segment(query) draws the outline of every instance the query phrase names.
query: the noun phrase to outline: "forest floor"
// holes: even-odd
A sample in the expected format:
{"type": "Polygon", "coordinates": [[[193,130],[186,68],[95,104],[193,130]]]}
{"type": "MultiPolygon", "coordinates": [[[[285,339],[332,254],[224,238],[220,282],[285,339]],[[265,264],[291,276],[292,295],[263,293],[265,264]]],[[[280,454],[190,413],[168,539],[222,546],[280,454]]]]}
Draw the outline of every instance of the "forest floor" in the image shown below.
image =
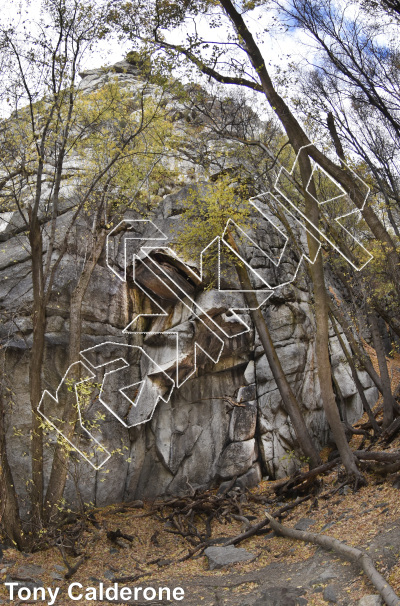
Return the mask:
{"type": "MultiPolygon", "coordinates": [[[[78,551],[88,556],[69,581],[63,577],[67,570],[59,549],[55,546],[32,554],[24,554],[12,549],[5,550],[0,568],[1,582],[17,581],[23,586],[32,587],[34,583],[49,587],[61,587],[55,605],[73,604],[67,593],[69,583],[78,582],[84,587],[97,587],[101,581],[106,588],[117,581],[120,587],[182,587],[185,592],[184,600],[158,601],[131,600],[135,604],[182,604],[189,606],[319,606],[331,603],[353,606],[364,596],[377,593],[360,569],[336,556],[312,545],[269,534],[250,537],[238,545],[254,555],[254,560],[221,569],[209,570],[208,559],[203,553],[182,562],[176,562],[192,548],[183,537],[169,532],[171,526],[161,516],[151,514],[155,504],[145,503],[141,510],[120,505],[95,510],[79,537],[78,551]],[[106,532],[118,530],[134,539],[109,539],[106,532]]],[[[355,493],[346,485],[335,491],[341,484],[337,470],[324,476],[315,496],[294,508],[282,522],[286,525],[306,524],[312,532],[322,532],[352,545],[364,548],[372,557],[377,567],[396,591],[400,592],[400,480],[380,480],[375,476],[366,474],[370,483],[355,493]]],[[[263,481],[257,488],[250,491],[246,503],[242,497],[244,516],[250,511],[259,520],[263,520],[265,510],[272,511],[289,502],[277,502],[273,492],[275,482],[263,481]],[[264,497],[271,503],[267,505],[256,500],[264,497]]],[[[213,522],[212,535],[213,539],[233,537],[242,531],[242,521],[213,522]]],[[[3,584],[0,588],[0,604],[9,602],[6,588],[3,584]]],[[[81,599],[78,604],[101,604],[99,600],[81,599]]],[[[65,554],[71,566],[80,558],[73,558],[66,550],[65,554]]],[[[12,603],[34,603],[17,599],[12,603]]],[[[393,448],[400,446],[395,441],[393,448]]]]}
{"type": "MultiPolygon", "coordinates": [[[[192,606],[323,606],[336,603],[340,606],[356,606],[362,597],[377,593],[360,568],[314,545],[277,536],[268,529],[241,542],[237,547],[246,549],[253,557],[248,562],[210,571],[208,557],[201,552],[181,562],[197,542],[191,536],[192,544],[176,531],[171,521],[174,504],[166,505],[145,501],[139,509],[126,503],[92,510],[88,517],[71,516],[60,533],[58,542],[65,544],[64,555],[57,545],[29,554],[21,553],[14,549],[4,549],[3,560],[0,553],[0,604],[9,603],[9,594],[4,582],[16,582],[25,587],[43,586],[60,589],[54,605],[61,606],[74,603],[89,605],[104,604],[100,599],[84,599],[74,602],[67,595],[68,586],[74,582],[82,584],[83,592],[89,587],[99,588],[99,583],[104,583],[104,590],[117,582],[120,587],[153,587],[184,588],[184,599],[144,600],[142,596],[127,602],[139,606],[168,604],[192,606]],[[66,564],[71,568],[80,564],[68,580],[64,576],[68,571],[66,564]],[[122,538],[112,534],[118,531],[126,537],[122,538]]],[[[281,519],[284,525],[302,527],[316,533],[323,533],[365,550],[370,555],[379,571],[400,596],[400,475],[382,478],[364,469],[368,484],[355,492],[343,482],[343,468],[339,467],[320,477],[308,500],[297,505],[281,519]]],[[[265,519],[265,511],[273,512],[295,501],[296,495],[286,498],[276,496],[277,482],[263,481],[259,486],[238,497],[242,516],[250,516],[249,524],[265,519]]],[[[212,539],[216,546],[244,531],[243,520],[233,518],[228,511],[212,521],[212,539]]],[[[205,532],[207,515],[191,517],[197,532],[205,532]]],[[[396,450],[400,448],[400,436],[388,445],[373,444],[373,449],[396,450]]],[[[400,380],[400,359],[397,355],[391,370],[394,384],[400,380]]],[[[362,436],[353,436],[351,445],[356,451],[360,446],[362,436]]],[[[36,603],[29,600],[13,599],[14,604],[36,603]]],[[[330,451],[326,448],[321,454],[326,461],[330,451]]],[[[212,499],[217,491],[209,491],[212,499]]],[[[368,441],[361,446],[368,449],[368,441]]],[[[180,521],[180,514],[173,519],[180,521]]]]}

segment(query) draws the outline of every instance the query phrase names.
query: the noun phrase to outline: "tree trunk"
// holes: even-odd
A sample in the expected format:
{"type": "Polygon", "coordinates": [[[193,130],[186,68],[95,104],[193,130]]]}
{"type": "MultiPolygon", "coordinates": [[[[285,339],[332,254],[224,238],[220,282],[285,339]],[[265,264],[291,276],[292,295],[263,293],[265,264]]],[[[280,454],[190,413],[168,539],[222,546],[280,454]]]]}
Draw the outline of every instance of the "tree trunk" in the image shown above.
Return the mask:
{"type": "Polygon", "coordinates": [[[347,361],[350,367],[353,379],[356,385],[356,387],[362,401],[364,411],[367,413],[370,422],[373,428],[375,436],[379,436],[381,434],[381,430],[379,426],[376,421],[375,417],[367,400],[366,399],[363,387],[358,376],[357,370],[355,366],[351,356],[346,347],[341,335],[340,334],[334,318],[332,313],[331,315],[331,319],[335,332],[347,361]]]}
{"type": "Polygon", "coordinates": [[[379,315],[389,326],[392,329],[396,336],[400,338],[400,321],[398,317],[394,316],[390,316],[387,309],[379,300],[373,299],[373,306],[379,315]]]}
{"type": "MultiPolygon", "coordinates": [[[[306,457],[308,458],[310,467],[313,468],[321,464],[321,460],[318,452],[313,444],[302,414],[300,407],[284,373],[271,338],[268,327],[260,309],[258,300],[245,267],[241,264],[237,264],[236,269],[242,289],[249,292],[244,293],[245,300],[249,308],[251,317],[259,336],[272,373],[283,401],[284,408],[289,416],[301,449],[306,457]]],[[[230,245],[237,250],[237,247],[231,235],[229,234],[230,245]]]]}
{"type": "Polygon", "coordinates": [[[42,259],[43,251],[42,238],[38,221],[34,219],[31,224],[29,235],[31,251],[33,298],[33,310],[32,314],[33,326],[33,339],[29,371],[30,396],[32,415],[32,439],[31,444],[32,466],[32,473],[31,496],[33,512],[33,519],[39,529],[41,525],[43,512],[43,421],[37,410],[42,393],[42,371],[44,355],[45,341],[46,305],[43,284],[43,270],[42,259]]]}
{"type": "MultiPolygon", "coordinates": [[[[71,296],[70,307],[70,336],[68,358],[68,366],[79,360],[81,344],[82,303],[91,277],[103,249],[107,233],[104,229],[97,238],[91,257],[83,269],[78,282],[71,296]]],[[[57,441],[50,477],[45,500],[45,513],[46,521],[49,522],[57,516],[64,491],[68,473],[69,449],[65,447],[62,439],[57,441]]],[[[72,440],[78,418],[78,411],[77,407],[65,409],[62,420],[63,424],[63,434],[67,439],[72,440]]],[[[77,375],[76,380],[80,379],[77,375]]]]}
{"type": "Polygon", "coordinates": [[[6,440],[4,419],[5,415],[3,395],[0,386],[0,498],[0,519],[4,534],[8,537],[9,540],[21,550],[25,548],[26,544],[26,540],[23,533],[19,512],[18,502],[11,470],[9,464],[6,448],[6,440]]]}
{"type": "Polygon", "coordinates": [[[383,393],[383,389],[381,380],[379,376],[376,372],[368,355],[363,349],[361,344],[357,342],[351,330],[350,324],[345,317],[333,303],[331,303],[330,308],[332,314],[340,325],[351,347],[354,354],[374,383],[380,393],[383,393]]]}
{"type": "Polygon", "coordinates": [[[343,463],[349,476],[357,480],[361,480],[361,475],[356,465],[356,462],[347,440],[344,428],[341,421],[332,385],[331,376],[331,368],[329,356],[328,341],[329,334],[328,313],[328,304],[325,287],[321,255],[319,254],[317,259],[311,269],[311,273],[314,287],[315,305],[315,313],[317,329],[316,332],[316,354],[319,380],[323,405],[326,416],[328,422],[343,463]]]}
{"type": "MultiPolygon", "coordinates": [[[[329,355],[329,301],[325,284],[323,262],[321,250],[318,254],[319,239],[317,231],[313,237],[307,230],[307,238],[310,257],[312,261],[310,268],[310,272],[313,284],[315,304],[316,334],[316,353],[318,374],[324,411],[342,460],[348,474],[357,481],[361,480],[362,476],[357,467],[356,462],[348,443],[344,427],[341,421],[331,380],[331,367],[329,355]]],[[[312,170],[310,161],[306,153],[300,153],[299,158],[300,172],[305,194],[305,213],[314,226],[319,226],[319,210],[316,198],[315,182],[312,178],[312,170]]]]}
{"type": "MultiPolygon", "coordinates": [[[[290,143],[297,154],[306,145],[299,157],[299,164],[305,200],[305,212],[308,219],[318,228],[319,222],[319,209],[318,204],[307,191],[317,198],[312,175],[310,156],[317,162],[346,189],[359,208],[363,202],[362,197],[348,171],[336,166],[331,160],[310,143],[308,137],[284,100],[275,89],[260,51],[242,16],[236,9],[231,0],[218,0],[233,23],[237,33],[242,39],[244,48],[257,74],[266,98],[278,117],[286,132],[290,143]]],[[[328,345],[328,318],[329,304],[325,286],[322,255],[319,253],[310,271],[314,287],[315,305],[315,315],[317,327],[316,344],[316,351],[321,392],[325,413],[343,462],[348,474],[360,481],[362,477],[357,468],[355,460],[347,441],[344,429],[341,422],[332,385],[328,345]]],[[[364,214],[367,222],[372,221],[374,228],[385,241],[390,240],[390,252],[398,258],[394,243],[376,216],[371,217],[371,208],[364,214]]],[[[314,260],[318,247],[318,242],[307,232],[310,256],[314,260]]]]}
{"type": "Polygon", "coordinates": [[[394,415],[394,410],[396,407],[396,403],[392,394],[391,387],[391,383],[389,375],[384,347],[380,333],[377,318],[374,313],[368,313],[368,318],[372,337],[378,361],[382,386],[383,400],[383,421],[382,428],[385,429],[392,423],[394,415]]]}
{"type": "MultiPolygon", "coordinates": [[[[345,189],[356,206],[362,210],[362,215],[375,237],[386,245],[388,262],[392,272],[393,283],[400,297],[400,257],[396,245],[391,236],[370,205],[364,205],[365,196],[359,189],[357,182],[349,170],[342,166],[338,166],[326,155],[311,143],[305,132],[285,101],[275,88],[265,64],[262,54],[255,40],[247,26],[242,16],[235,7],[231,0],[218,0],[232,22],[254,69],[255,69],[265,96],[284,128],[292,146],[297,154],[301,147],[307,146],[305,153],[310,164],[309,156],[316,162],[345,189]]],[[[304,183],[302,178],[305,191],[309,182],[304,183]]],[[[322,320],[322,306],[320,311],[322,320]]]]}

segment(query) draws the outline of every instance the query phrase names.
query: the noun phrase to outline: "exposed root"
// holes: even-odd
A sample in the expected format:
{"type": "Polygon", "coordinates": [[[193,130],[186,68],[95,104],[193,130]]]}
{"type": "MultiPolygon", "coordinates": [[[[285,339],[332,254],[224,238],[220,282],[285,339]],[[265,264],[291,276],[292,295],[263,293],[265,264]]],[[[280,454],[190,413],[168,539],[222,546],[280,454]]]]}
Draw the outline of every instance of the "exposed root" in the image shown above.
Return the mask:
{"type": "Polygon", "coordinates": [[[348,560],[361,566],[367,576],[384,600],[387,606],[400,606],[400,599],[386,580],[376,569],[370,556],[362,550],[349,546],[342,542],[332,537],[315,533],[288,528],[279,523],[270,515],[266,513],[268,519],[272,528],[276,533],[286,537],[312,543],[320,546],[328,550],[332,550],[348,560]]]}
{"type": "Polygon", "coordinates": [[[335,458],[334,460],[323,464],[307,472],[297,474],[288,480],[286,479],[274,486],[275,493],[281,495],[285,495],[294,491],[301,491],[303,492],[309,489],[317,476],[330,470],[340,463],[340,458],[335,458]]]}

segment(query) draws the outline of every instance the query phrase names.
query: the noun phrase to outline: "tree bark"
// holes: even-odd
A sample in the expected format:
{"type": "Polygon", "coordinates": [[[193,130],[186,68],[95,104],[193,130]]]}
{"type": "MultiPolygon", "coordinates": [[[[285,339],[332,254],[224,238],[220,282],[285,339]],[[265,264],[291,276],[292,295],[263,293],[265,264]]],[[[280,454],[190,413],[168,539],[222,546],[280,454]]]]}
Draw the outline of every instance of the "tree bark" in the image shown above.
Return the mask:
{"type": "MultiPolygon", "coordinates": [[[[287,380],[275,350],[268,327],[260,309],[258,300],[245,267],[241,264],[236,264],[236,269],[242,289],[250,292],[244,292],[244,297],[249,308],[250,314],[261,341],[267,359],[282,399],[284,407],[290,419],[301,449],[304,454],[309,460],[310,467],[313,468],[321,464],[321,460],[318,452],[313,444],[302,414],[300,407],[294,394],[287,380]]],[[[237,247],[231,235],[228,235],[231,246],[237,250],[237,247]]]]}
{"type": "Polygon", "coordinates": [[[376,452],[372,451],[360,450],[354,452],[355,456],[361,460],[371,460],[385,462],[398,462],[400,459],[400,451],[398,450],[389,452],[385,451],[378,451],[376,452]]]}
{"type": "Polygon", "coordinates": [[[367,400],[365,396],[364,390],[359,378],[359,377],[351,356],[346,347],[343,339],[340,334],[334,318],[332,313],[331,317],[331,321],[340,344],[343,352],[350,367],[353,379],[356,385],[357,390],[360,396],[363,406],[364,411],[367,413],[370,422],[373,428],[375,436],[379,436],[381,434],[381,430],[379,426],[376,421],[375,417],[367,400]]]}
{"type": "Polygon", "coordinates": [[[46,308],[43,279],[43,266],[42,262],[43,250],[42,237],[38,220],[35,216],[31,221],[29,236],[31,251],[32,279],[33,293],[33,309],[32,313],[33,327],[33,338],[29,371],[30,396],[32,415],[32,439],[31,443],[32,467],[31,497],[33,512],[32,518],[39,528],[42,524],[43,510],[43,433],[42,418],[37,411],[42,392],[42,369],[44,356],[45,340],[46,308]]]}
{"type": "MultiPolygon", "coordinates": [[[[79,360],[81,345],[82,303],[89,284],[90,279],[103,249],[107,234],[106,230],[102,230],[95,243],[91,257],[83,269],[76,286],[71,296],[70,307],[70,336],[68,358],[68,366],[79,360]]],[[[48,523],[56,518],[63,495],[68,474],[69,449],[65,447],[62,439],[57,441],[54,454],[50,477],[45,499],[45,518],[48,523]]],[[[62,420],[63,424],[63,434],[68,440],[72,440],[78,418],[78,411],[77,407],[65,409],[62,420]]],[[[77,375],[76,380],[80,379],[77,375]]]]}
{"type": "Polygon", "coordinates": [[[5,415],[3,395],[0,386],[0,498],[0,519],[4,534],[8,537],[9,540],[21,550],[25,548],[27,542],[23,532],[19,511],[18,501],[12,474],[8,459],[6,448],[6,436],[4,419],[5,415]]]}
{"type": "Polygon", "coordinates": [[[394,316],[390,316],[390,315],[384,305],[381,304],[379,300],[374,299],[373,306],[377,312],[380,317],[386,322],[396,335],[400,338],[400,321],[398,317],[394,316]]]}
{"type": "Polygon", "coordinates": [[[377,318],[375,314],[372,311],[368,316],[369,323],[374,346],[377,356],[382,386],[383,400],[383,421],[382,428],[385,429],[392,423],[394,416],[394,410],[396,407],[396,403],[393,396],[391,388],[391,383],[388,370],[385,351],[379,329],[377,318]]]}

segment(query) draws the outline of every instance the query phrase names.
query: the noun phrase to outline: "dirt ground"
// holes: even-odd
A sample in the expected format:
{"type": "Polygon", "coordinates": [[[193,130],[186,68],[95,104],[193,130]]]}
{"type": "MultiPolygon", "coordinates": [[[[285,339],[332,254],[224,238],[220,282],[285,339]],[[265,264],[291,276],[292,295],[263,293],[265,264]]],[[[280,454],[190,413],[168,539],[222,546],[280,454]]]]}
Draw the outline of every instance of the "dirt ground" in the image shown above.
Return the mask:
{"type": "MultiPolygon", "coordinates": [[[[51,547],[27,555],[10,548],[0,548],[0,604],[9,602],[9,592],[4,583],[15,582],[33,592],[34,586],[60,588],[54,606],[77,604],[91,606],[113,600],[100,600],[98,593],[74,602],[67,592],[70,583],[81,583],[83,594],[88,587],[98,588],[101,582],[105,589],[117,582],[119,587],[142,588],[135,600],[117,600],[139,606],[169,604],[189,606],[324,606],[331,604],[342,606],[356,606],[361,597],[378,593],[358,567],[319,547],[277,536],[267,530],[265,534],[250,537],[237,545],[253,555],[249,562],[210,571],[208,558],[202,553],[180,562],[194,546],[174,531],[167,519],[168,508],[160,510],[160,503],[144,503],[140,509],[121,504],[93,511],[85,519],[72,515],[59,539],[54,535],[49,542],[51,547]],[[57,543],[66,537],[75,541],[75,553],[63,552],[70,568],[80,564],[70,579],[66,579],[67,567],[57,543]],[[168,587],[171,591],[171,600],[144,599],[142,590],[149,587],[168,587]],[[107,533],[118,530],[131,538],[112,541],[107,533]],[[173,599],[172,590],[179,587],[184,589],[184,599],[173,599]]],[[[338,468],[322,477],[309,500],[298,505],[282,520],[285,525],[307,524],[312,532],[327,534],[368,552],[379,571],[400,596],[400,475],[384,478],[365,472],[368,485],[354,493],[351,487],[344,484],[338,468]]],[[[292,502],[275,496],[275,482],[264,481],[241,499],[241,508],[251,524],[264,519],[266,510],[271,513],[292,502]]],[[[212,523],[212,539],[217,546],[244,531],[243,522],[227,515],[212,523]]],[[[400,357],[397,353],[391,364],[392,380],[395,385],[400,381],[400,357]]],[[[373,444],[372,449],[400,450],[399,436],[389,446],[373,444]]],[[[205,517],[198,516],[192,521],[200,530],[205,528],[205,517]]],[[[45,603],[16,597],[12,604],[45,603]]],[[[360,448],[361,436],[354,436],[351,442],[352,449],[360,448]]],[[[325,461],[328,451],[322,454],[325,461]]]]}
{"type": "MultiPolygon", "coordinates": [[[[185,591],[183,600],[144,600],[142,594],[127,602],[135,604],[182,604],[189,606],[319,606],[331,603],[352,606],[362,597],[376,592],[360,569],[319,547],[268,534],[248,538],[238,545],[254,555],[252,561],[210,571],[208,558],[203,554],[178,562],[193,547],[182,537],[169,531],[168,523],[158,515],[149,515],[155,504],[146,503],[141,510],[115,506],[93,512],[92,523],[87,524],[79,539],[79,549],[87,558],[70,580],[65,580],[66,567],[59,549],[54,547],[31,554],[22,554],[13,549],[5,549],[0,571],[2,582],[15,582],[32,590],[35,584],[60,589],[55,604],[62,606],[75,603],[68,595],[67,588],[71,582],[81,583],[83,588],[96,587],[102,582],[105,588],[118,581],[119,587],[181,587],[185,591]],[[106,537],[109,530],[118,530],[131,536],[133,540],[118,539],[116,543],[106,537]]],[[[369,475],[369,485],[354,493],[347,485],[327,498],[323,498],[336,488],[337,470],[325,477],[316,497],[297,506],[283,522],[290,527],[305,521],[311,532],[322,532],[368,551],[379,570],[399,593],[400,587],[400,493],[394,480],[382,482],[369,475]]],[[[213,525],[212,537],[217,544],[242,532],[241,521],[233,520],[213,525]]],[[[263,519],[266,510],[273,511],[288,502],[256,503],[249,498],[249,506],[257,520],[263,519]]],[[[272,494],[273,482],[264,482],[250,493],[260,497],[272,494]]],[[[0,588],[0,604],[9,602],[8,590],[4,584],[0,588]]],[[[81,599],[77,603],[91,605],[105,603],[96,599],[81,599]]],[[[72,566],[80,559],[67,555],[68,562],[72,566]]],[[[36,603],[31,600],[15,600],[16,604],[36,603]]]]}

